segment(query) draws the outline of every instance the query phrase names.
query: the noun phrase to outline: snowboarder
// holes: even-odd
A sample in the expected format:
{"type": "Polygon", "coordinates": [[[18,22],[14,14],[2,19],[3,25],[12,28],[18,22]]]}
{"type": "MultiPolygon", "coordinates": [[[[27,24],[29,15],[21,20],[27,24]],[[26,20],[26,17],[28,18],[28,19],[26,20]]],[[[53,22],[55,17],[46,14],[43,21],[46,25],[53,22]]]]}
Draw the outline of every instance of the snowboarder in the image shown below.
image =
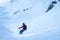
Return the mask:
{"type": "Polygon", "coordinates": [[[23,28],[19,33],[20,34],[22,34],[26,29],[27,31],[27,25],[26,27],[25,23],[23,23],[23,26],[18,28],[18,29],[23,28]]]}
{"type": "Polygon", "coordinates": [[[47,12],[53,8],[55,4],[58,4],[56,3],[58,2],[55,1],[51,2],[51,3],[46,12],[47,12]]]}

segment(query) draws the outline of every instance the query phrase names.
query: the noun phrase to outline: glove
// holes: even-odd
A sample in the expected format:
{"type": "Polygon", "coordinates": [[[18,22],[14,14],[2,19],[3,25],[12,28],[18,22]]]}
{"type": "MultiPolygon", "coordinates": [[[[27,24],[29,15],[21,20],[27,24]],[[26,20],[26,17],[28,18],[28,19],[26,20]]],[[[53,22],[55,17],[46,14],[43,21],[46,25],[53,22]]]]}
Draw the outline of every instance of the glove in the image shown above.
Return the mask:
{"type": "Polygon", "coordinates": [[[21,27],[18,27],[19,30],[21,27]]]}

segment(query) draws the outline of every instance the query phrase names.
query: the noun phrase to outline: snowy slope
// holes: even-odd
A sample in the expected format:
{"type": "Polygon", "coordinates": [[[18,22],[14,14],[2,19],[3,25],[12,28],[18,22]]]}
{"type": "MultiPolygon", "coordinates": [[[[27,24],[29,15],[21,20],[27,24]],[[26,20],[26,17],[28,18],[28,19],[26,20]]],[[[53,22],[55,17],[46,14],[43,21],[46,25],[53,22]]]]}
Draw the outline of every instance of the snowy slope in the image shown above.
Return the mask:
{"type": "Polygon", "coordinates": [[[47,1],[41,0],[25,0],[27,1],[21,0],[19,0],[15,1],[17,0],[13,0],[11,1],[13,2],[9,1],[9,4],[5,5],[0,7],[0,40],[60,40],[60,30],[59,32],[60,28],[59,30],[60,26],[60,21],[59,16],[60,18],[60,11],[59,13],[60,8],[60,4],[58,1],[58,5],[57,3],[54,8],[47,13],[45,13],[46,10],[51,2],[52,1],[54,0],[47,0],[49,1],[45,0],[47,1]],[[20,29],[19,31],[18,27],[22,26],[22,23],[25,22],[28,28],[27,29],[24,33],[20,35],[19,33],[20,29]]]}

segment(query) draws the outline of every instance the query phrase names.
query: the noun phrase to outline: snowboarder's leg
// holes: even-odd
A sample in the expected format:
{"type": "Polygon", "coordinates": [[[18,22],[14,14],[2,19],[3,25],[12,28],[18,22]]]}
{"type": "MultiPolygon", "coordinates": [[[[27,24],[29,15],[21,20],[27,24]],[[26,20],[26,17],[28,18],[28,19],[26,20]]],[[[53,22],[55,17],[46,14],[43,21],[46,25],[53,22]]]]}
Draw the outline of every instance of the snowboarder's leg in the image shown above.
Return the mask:
{"type": "Polygon", "coordinates": [[[25,31],[23,30],[22,30],[18,33],[21,34],[25,31]]]}

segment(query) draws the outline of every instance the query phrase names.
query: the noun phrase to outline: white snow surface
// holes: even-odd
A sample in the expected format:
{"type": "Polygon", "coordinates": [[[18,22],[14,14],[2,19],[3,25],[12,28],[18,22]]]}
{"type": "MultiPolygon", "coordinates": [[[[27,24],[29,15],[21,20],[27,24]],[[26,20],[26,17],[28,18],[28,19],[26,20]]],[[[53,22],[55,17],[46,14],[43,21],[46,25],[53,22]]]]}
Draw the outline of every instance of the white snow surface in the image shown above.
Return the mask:
{"type": "MultiPolygon", "coordinates": [[[[53,0],[8,0],[10,1],[6,0],[6,3],[5,0],[2,1],[0,1],[1,2],[0,9],[0,40],[60,40],[60,10],[59,12],[60,8],[60,3],[59,2],[53,7],[55,8],[51,8],[53,9],[46,13],[47,12],[45,12],[50,4],[53,0]],[[27,30],[22,33],[24,34],[19,34],[19,31],[22,30],[17,28],[21,26],[22,26],[23,21],[27,26],[27,30]],[[25,11],[22,10],[25,9],[26,10],[25,11]],[[15,14],[13,13],[18,12],[15,14]],[[29,9],[27,10],[26,11],[27,8],[29,9]],[[3,3],[3,7],[2,5],[3,3]]],[[[54,0],[56,1],[58,0],[54,0]]]]}

